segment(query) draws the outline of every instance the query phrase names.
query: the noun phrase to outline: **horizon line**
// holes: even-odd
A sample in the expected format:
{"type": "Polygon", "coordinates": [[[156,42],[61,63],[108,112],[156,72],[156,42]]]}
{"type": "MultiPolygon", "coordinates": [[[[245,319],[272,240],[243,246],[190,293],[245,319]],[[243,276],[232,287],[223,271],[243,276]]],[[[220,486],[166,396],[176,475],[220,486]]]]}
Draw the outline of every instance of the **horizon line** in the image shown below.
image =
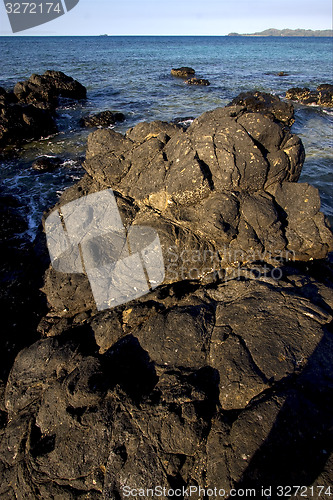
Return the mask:
{"type": "MultiPolygon", "coordinates": [[[[231,32],[227,34],[159,34],[37,34],[19,34],[9,33],[1,34],[0,32],[0,37],[125,37],[167,37],[227,37],[231,35],[231,37],[245,37],[249,34],[240,34],[230,35],[234,32],[231,32]]],[[[257,35],[257,37],[263,36],[261,37],[265,38],[269,37],[276,38],[288,38],[288,36],[261,35],[257,35]]],[[[314,31],[333,31],[330,27],[326,29],[314,30],[310,29],[308,30],[314,31]]],[[[298,38],[307,38],[307,36],[302,36],[298,38]]],[[[291,38],[295,38],[294,36],[290,36],[291,38]]],[[[301,30],[304,28],[298,28],[301,30]]],[[[328,37],[322,37],[325,38],[330,38],[328,37]]],[[[307,30],[305,27],[304,30],[307,30]]]]}

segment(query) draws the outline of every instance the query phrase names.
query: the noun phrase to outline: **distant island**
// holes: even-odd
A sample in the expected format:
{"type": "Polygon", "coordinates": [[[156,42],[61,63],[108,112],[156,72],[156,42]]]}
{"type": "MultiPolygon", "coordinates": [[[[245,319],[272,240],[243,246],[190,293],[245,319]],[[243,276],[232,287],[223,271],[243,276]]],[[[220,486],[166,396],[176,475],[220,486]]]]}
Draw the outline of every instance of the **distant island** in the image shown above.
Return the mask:
{"type": "Polygon", "coordinates": [[[298,29],[292,30],[294,29],[286,29],[280,30],[271,28],[265,30],[261,32],[256,32],[252,34],[229,33],[228,36],[269,36],[292,37],[290,36],[297,37],[333,37],[333,30],[329,29],[325,30],[298,29]]]}

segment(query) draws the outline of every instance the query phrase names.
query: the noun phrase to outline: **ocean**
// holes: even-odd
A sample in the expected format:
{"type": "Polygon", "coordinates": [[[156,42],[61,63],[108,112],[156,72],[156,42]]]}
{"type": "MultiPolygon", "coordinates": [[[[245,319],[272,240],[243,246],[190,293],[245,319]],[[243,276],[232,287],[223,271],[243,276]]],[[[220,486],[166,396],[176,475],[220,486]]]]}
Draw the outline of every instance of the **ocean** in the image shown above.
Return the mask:
{"type": "MultiPolygon", "coordinates": [[[[329,38],[259,37],[152,37],[106,37],[0,37],[1,68],[0,86],[10,89],[18,81],[26,80],[32,73],[42,73],[49,69],[60,70],[81,82],[88,90],[88,101],[77,103],[62,101],[58,113],[59,134],[15,148],[0,161],[1,194],[16,196],[21,200],[24,214],[29,222],[29,236],[34,237],[44,210],[52,206],[62,191],[83,175],[81,164],[85,152],[87,137],[91,130],[80,129],[77,122],[83,113],[96,112],[108,109],[125,113],[126,121],[114,129],[121,132],[141,121],[163,120],[168,121],[178,118],[196,117],[204,112],[227,104],[241,92],[255,90],[273,93],[283,98],[287,89],[295,86],[314,88],[323,83],[333,83],[333,40],[329,38]],[[212,84],[208,87],[189,86],[169,74],[172,67],[189,66],[196,70],[196,76],[208,79],[212,84]],[[53,173],[35,172],[30,165],[38,155],[58,155],[64,160],[63,166],[53,173]],[[288,76],[277,76],[282,70],[288,76]]],[[[333,110],[295,105],[296,121],[291,130],[300,136],[307,151],[301,179],[317,187],[320,192],[323,210],[333,224],[333,110]]]]}

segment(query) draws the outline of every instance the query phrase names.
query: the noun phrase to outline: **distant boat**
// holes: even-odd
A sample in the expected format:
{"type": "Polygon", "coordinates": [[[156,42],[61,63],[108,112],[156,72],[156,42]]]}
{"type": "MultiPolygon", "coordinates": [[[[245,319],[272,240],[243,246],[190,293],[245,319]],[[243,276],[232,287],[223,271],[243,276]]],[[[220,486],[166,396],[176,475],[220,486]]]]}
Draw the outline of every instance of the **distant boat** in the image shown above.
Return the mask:
{"type": "Polygon", "coordinates": [[[110,35],[106,34],[102,34],[98,36],[104,37],[108,37],[110,35]]]}

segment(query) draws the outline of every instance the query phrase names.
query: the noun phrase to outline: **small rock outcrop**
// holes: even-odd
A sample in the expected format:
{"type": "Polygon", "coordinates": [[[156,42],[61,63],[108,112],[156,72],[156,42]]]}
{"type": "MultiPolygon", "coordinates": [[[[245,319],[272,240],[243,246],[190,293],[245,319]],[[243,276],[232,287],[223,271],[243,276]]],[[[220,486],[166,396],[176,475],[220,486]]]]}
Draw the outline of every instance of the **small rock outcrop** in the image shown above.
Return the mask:
{"type": "Polygon", "coordinates": [[[123,122],[125,119],[125,114],[118,112],[112,112],[108,110],[104,111],[94,114],[92,114],[82,118],[80,121],[80,125],[84,127],[89,128],[97,127],[106,128],[118,122],[123,122]]]}
{"type": "Polygon", "coordinates": [[[177,68],[171,69],[171,75],[177,77],[183,78],[187,78],[195,74],[195,70],[193,68],[187,67],[179,67],[181,68],[177,68]]]}
{"type": "Polygon", "coordinates": [[[56,169],[60,166],[62,162],[61,158],[56,157],[52,156],[41,156],[43,157],[39,157],[33,162],[32,167],[34,170],[42,172],[50,172],[56,169]]]}
{"type": "Polygon", "coordinates": [[[58,97],[64,97],[78,100],[86,98],[86,88],[72,77],[65,75],[63,72],[50,70],[41,75],[33,74],[29,79],[23,82],[18,82],[14,88],[14,93],[20,103],[31,104],[37,107],[49,109],[53,109],[57,106],[57,102],[58,97]]]}
{"type": "MultiPolygon", "coordinates": [[[[43,289],[49,309],[37,326],[41,338],[19,352],[0,397],[2,422],[0,447],[1,497],[8,498],[76,499],[85,498],[125,500],[134,489],[141,492],[134,497],[149,497],[143,489],[161,486],[163,500],[175,496],[170,489],[203,488],[208,489],[254,488],[259,498],[263,487],[300,484],[329,487],[332,477],[332,458],[326,450],[332,425],[331,407],[333,374],[332,301],[333,272],[325,258],[333,248],[333,237],[321,212],[318,190],[298,181],[304,159],[304,149],[299,138],[290,132],[287,123],[292,120],[290,105],[281,106],[273,96],[249,98],[248,103],[215,109],[195,119],[188,129],[164,122],[141,123],[122,134],[104,128],[89,135],[85,167],[87,174],[63,194],[55,208],[60,210],[69,202],[111,187],[124,227],[147,226],[158,231],[165,265],[165,281],[147,294],[112,309],[97,311],[87,275],[55,271],[51,266],[45,271],[43,289]]],[[[90,208],[84,215],[90,220],[94,215],[90,208]]]]}
{"type": "Polygon", "coordinates": [[[306,105],[318,105],[331,108],[333,105],[333,85],[329,84],[323,84],[318,86],[316,90],[311,90],[308,88],[300,88],[298,87],[290,89],[286,92],[286,98],[306,105]]]}
{"type": "Polygon", "coordinates": [[[187,79],[185,83],[190,85],[194,85],[209,86],[210,84],[210,82],[206,79],[196,78],[187,79]]]}
{"type": "Polygon", "coordinates": [[[16,144],[24,141],[38,139],[53,134],[57,132],[57,127],[52,113],[46,109],[41,109],[30,104],[23,104],[18,103],[15,95],[2,89],[0,96],[0,147],[12,144],[16,144]]]}
{"type": "Polygon", "coordinates": [[[245,106],[248,111],[258,112],[272,119],[289,127],[294,123],[294,109],[292,104],[281,101],[278,96],[262,92],[256,91],[254,92],[248,92],[242,93],[231,101],[230,105],[236,105],[245,106]]]}
{"type": "Polygon", "coordinates": [[[84,86],[72,78],[59,71],[47,71],[42,75],[33,74],[26,82],[19,82],[15,85],[14,92],[8,92],[4,89],[0,87],[0,147],[4,147],[11,144],[18,144],[25,141],[37,140],[41,138],[54,134],[58,131],[55,119],[55,110],[58,104],[58,97],[64,97],[78,100],[86,98],[86,90],[84,86]]]}

